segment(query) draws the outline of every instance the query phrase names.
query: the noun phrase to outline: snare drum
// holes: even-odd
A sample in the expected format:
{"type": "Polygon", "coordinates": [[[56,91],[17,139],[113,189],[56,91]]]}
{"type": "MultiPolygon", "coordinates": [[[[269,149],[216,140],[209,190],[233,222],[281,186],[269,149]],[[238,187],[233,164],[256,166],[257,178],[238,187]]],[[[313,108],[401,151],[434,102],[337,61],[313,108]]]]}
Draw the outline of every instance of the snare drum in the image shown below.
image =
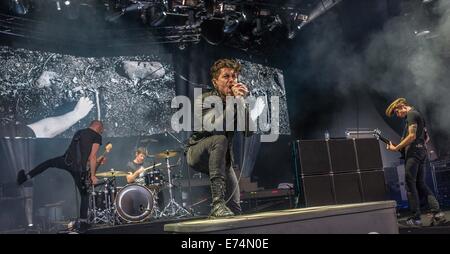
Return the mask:
{"type": "Polygon", "coordinates": [[[142,185],[138,184],[129,184],[122,188],[117,194],[115,201],[116,212],[120,218],[127,222],[138,222],[146,220],[152,213],[154,206],[154,193],[148,188],[142,185]]]}

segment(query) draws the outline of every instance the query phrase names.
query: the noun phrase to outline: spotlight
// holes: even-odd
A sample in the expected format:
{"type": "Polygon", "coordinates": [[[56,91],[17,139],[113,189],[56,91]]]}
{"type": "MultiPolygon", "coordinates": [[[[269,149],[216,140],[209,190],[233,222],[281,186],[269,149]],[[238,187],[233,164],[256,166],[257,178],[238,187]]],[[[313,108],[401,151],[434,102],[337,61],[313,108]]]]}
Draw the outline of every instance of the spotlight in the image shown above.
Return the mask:
{"type": "Polygon", "coordinates": [[[429,30],[424,30],[422,31],[414,31],[414,34],[419,37],[422,36],[423,36],[427,35],[431,33],[429,30]]]}
{"type": "Polygon", "coordinates": [[[313,9],[305,22],[309,22],[308,23],[320,16],[327,11],[332,8],[337,4],[343,0],[325,0],[327,1],[322,1],[316,5],[317,6],[313,9]]]}
{"type": "Polygon", "coordinates": [[[288,35],[287,33],[287,35],[288,39],[292,39],[295,38],[296,34],[296,30],[293,27],[291,23],[287,24],[288,35]]]}
{"type": "Polygon", "coordinates": [[[78,1],[73,0],[71,1],[68,0],[64,1],[64,12],[68,19],[73,20],[75,20],[79,18],[80,16],[80,2],[78,1]]]}

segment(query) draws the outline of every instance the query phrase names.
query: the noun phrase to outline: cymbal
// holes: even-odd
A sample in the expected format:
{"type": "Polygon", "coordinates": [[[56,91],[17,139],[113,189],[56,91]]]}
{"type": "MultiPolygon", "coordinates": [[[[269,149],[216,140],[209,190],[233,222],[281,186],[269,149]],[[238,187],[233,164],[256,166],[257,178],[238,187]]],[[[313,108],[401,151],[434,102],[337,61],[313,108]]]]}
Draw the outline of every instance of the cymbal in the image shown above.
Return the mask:
{"type": "Polygon", "coordinates": [[[174,157],[178,155],[179,151],[175,150],[166,150],[166,151],[155,154],[155,157],[161,159],[169,158],[174,157]]]}
{"type": "Polygon", "coordinates": [[[122,177],[127,175],[129,174],[123,171],[117,171],[111,170],[113,171],[101,172],[96,174],[97,177],[122,177]]]}

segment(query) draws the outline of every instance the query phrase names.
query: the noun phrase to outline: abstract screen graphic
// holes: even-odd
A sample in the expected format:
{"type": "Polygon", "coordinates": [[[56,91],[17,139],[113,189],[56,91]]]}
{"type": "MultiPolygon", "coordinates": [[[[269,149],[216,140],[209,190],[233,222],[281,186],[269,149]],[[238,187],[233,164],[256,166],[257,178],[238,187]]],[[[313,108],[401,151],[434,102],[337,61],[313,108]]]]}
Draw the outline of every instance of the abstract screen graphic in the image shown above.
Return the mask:
{"type": "MultiPolygon", "coordinates": [[[[172,110],[170,106],[170,100],[175,96],[173,67],[170,62],[164,60],[157,56],[148,55],[144,56],[110,57],[87,58],[53,53],[0,47],[0,94],[1,98],[0,107],[0,125],[8,137],[7,130],[19,126],[26,126],[44,119],[64,115],[73,111],[77,111],[74,117],[82,118],[61,133],[57,137],[71,137],[76,130],[87,126],[91,120],[100,119],[105,123],[105,135],[111,137],[122,137],[127,136],[150,135],[163,132],[170,127],[170,117],[172,110]],[[89,99],[80,103],[81,98],[89,99]]],[[[13,132],[12,136],[20,136],[20,132],[13,132]]]]}
{"type": "Polygon", "coordinates": [[[279,99],[279,134],[289,135],[290,133],[289,120],[288,115],[284,77],[282,71],[278,69],[257,64],[246,61],[239,60],[242,66],[239,81],[247,85],[250,91],[250,95],[257,97],[265,96],[266,100],[266,104],[269,110],[269,116],[271,113],[271,102],[270,98],[276,95],[279,99]]]}
{"type": "MultiPolygon", "coordinates": [[[[177,73],[172,64],[170,56],[152,55],[105,57],[83,57],[23,49],[15,49],[8,47],[0,47],[0,137],[10,137],[69,138],[79,129],[87,127],[90,121],[98,119],[105,123],[105,137],[115,137],[145,136],[163,133],[171,128],[171,116],[177,111],[171,107],[171,101],[176,96],[175,81],[177,73]]],[[[279,96],[280,135],[290,133],[283,74],[281,70],[241,60],[242,66],[240,81],[247,84],[253,96],[258,97],[265,96],[269,109],[271,96],[279,96]]]]}

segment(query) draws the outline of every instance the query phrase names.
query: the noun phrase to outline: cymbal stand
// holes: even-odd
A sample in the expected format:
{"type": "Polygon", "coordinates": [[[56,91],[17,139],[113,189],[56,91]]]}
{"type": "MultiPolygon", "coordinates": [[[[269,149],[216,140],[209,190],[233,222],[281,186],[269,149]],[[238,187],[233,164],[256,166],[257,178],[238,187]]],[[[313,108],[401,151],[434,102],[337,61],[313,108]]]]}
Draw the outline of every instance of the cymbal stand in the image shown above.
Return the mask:
{"type": "Polygon", "coordinates": [[[172,190],[173,186],[171,174],[171,167],[169,163],[169,157],[165,157],[167,169],[169,188],[169,196],[170,200],[162,212],[163,215],[171,217],[178,217],[191,216],[192,214],[186,209],[176,202],[173,196],[172,190]]]}
{"type": "Polygon", "coordinates": [[[113,196],[115,193],[114,185],[115,177],[111,180],[107,179],[103,190],[100,195],[104,195],[104,199],[103,201],[105,204],[105,209],[97,208],[96,205],[96,198],[97,194],[95,190],[95,185],[92,186],[91,194],[89,198],[89,214],[90,214],[89,218],[89,222],[93,224],[104,223],[114,225],[115,223],[115,208],[113,202],[113,196]]]}
{"type": "Polygon", "coordinates": [[[187,164],[186,159],[186,155],[184,151],[186,147],[185,143],[181,141],[178,137],[171,133],[166,130],[165,133],[167,134],[175,140],[178,144],[178,145],[182,152],[181,153],[181,158],[180,156],[181,161],[180,166],[181,170],[186,170],[187,181],[188,185],[188,191],[187,206],[191,208],[188,209],[190,210],[192,215],[194,215],[195,211],[192,207],[192,195],[191,178],[191,174],[189,166],[187,164]]]}

